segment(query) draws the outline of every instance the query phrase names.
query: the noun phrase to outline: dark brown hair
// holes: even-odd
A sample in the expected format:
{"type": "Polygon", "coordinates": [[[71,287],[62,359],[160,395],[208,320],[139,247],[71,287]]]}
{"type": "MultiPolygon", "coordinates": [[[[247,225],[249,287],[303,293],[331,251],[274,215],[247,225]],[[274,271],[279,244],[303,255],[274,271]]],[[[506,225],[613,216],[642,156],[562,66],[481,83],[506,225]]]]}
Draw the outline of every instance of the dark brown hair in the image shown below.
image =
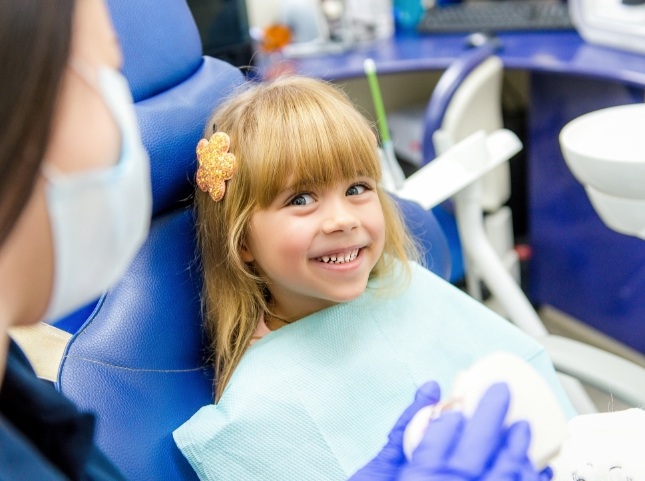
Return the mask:
{"type": "Polygon", "coordinates": [[[11,231],[30,196],[48,143],[62,77],[68,61],[71,39],[75,0],[1,0],[0,5],[0,124],[3,130],[0,140],[0,247],[11,231]]]}

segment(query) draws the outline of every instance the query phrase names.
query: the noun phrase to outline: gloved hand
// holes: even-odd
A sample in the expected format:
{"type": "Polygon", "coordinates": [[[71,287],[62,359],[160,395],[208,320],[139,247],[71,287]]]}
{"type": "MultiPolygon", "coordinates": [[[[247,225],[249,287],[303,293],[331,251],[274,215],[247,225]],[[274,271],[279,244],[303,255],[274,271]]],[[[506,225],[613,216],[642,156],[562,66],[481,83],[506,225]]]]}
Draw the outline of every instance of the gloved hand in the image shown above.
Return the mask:
{"type": "Polygon", "coordinates": [[[396,422],[388,437],[388,441],[378,455],[351,477],[349,481],[397,481],[402,467],[406,462],[402,447],[404,430],[410,421],[421,408],[437,403],[440,399],[440,387],[436,382],[432,381],[421,386],[416,392],[414,401],[404,412],[396,422]]]}
{"type": "Polygon", "coordinates": [[[436,383],[430,382],[420,387],[413,403],[402,415],[391,432],[386,446],[373,460],[355,474],[349,481],[545,481],[549,481],[553,474],[548,468],[541,473],[536,472],[527,456],[531,430],[526,422],[517,422],[507,429],[503,424],[510,401],[509,389],[503,384],[496,384],[486,392],[472,418],[466,418],[459,412],[449,412],[432,421],[408,464],[402,449],[403,433],[407,424],[418,410],[439,400],[440,390],[436,383]]]}
{"type": "Polygon", "coordinates": [[[503,424],[509,406],[510,394],[506,384],[495,384],[489,388],[482,398],[474,414],[469,418],[458,412],[446,412],[438,419],[431,421],[419,445],[412,455],[411,461],[402,467],[397,481],[549,481],[552,474],[550,468],[538,474],[526,454],[530,443],[530,427],[525,421],[517,422],[507,428],[503,424]]]}

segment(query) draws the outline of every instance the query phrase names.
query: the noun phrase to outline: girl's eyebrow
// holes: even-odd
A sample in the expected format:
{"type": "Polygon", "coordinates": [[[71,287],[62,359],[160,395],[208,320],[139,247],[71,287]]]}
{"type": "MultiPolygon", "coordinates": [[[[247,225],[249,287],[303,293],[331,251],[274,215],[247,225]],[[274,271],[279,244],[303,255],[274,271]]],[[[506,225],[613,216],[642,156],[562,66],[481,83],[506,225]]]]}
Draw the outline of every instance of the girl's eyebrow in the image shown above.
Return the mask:
{"type": "Polygon", "coordinates": [[[313,182],[295,182],[290,184],[289,184],[278,192],[277,196],[288,193],[306,190],[310,190],[322,184],[321,183],[313,182]]]}
{"type": "MultiPolygon", "coordinates": [[[[277,192],[275,199],[283,195],[297,192],[310,191],[328,184],[327,182],[319,181],[313,181],[309,180],[309,181],[294,182],[289,184],[285,187],[277,192]]],[[[372,176],[366,173],[359,173],[354,177],[339,180],[339,182],[352,182],[364,180],[370,180],[376,183],[376,179],[372,176]]]]}
{"type": "Polygon", "coordinates": [[[297,185],[289,185],[284,188],[278,191],[273,198],[273,202],[274,202],[281,199],[281,198],[290,196],[293,194],[302,190],[301,186],[297,185]]]}
{"type": "Polygon", "coordinates": [[[299,186],[294,184],[290,184],[283,188],[278,191],[275,196],[276,198],[285,195],[289,194],[295,191],[299,190],[299,186]]]}

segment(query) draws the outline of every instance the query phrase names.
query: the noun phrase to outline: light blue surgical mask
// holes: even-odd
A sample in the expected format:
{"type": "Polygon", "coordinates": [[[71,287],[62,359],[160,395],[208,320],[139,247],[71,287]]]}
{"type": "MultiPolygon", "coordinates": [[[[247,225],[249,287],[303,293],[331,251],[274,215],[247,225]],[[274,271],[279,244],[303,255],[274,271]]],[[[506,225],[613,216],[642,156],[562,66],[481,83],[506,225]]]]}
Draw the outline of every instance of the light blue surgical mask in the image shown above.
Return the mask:
{"type": "Polygon", "coordinates": [[[148,234],[152,205],[151,187],[148,155],[142,143],[129,87],[125,78],[115,70],[105,67],[98,69],[98,82],[94,82],[83,69],[73,65],[74,70],[84,78],[98,91],[113,114],[122,136],[120,157],[114,165],[105,168],[68,173],[62,173],[49,163],[43,165],[43,175],[47,179],[46,196],[54,243],[54,277],[53,290],[45,317],[48,322],[54,321],[95,299],[118,281],[132,261],[148,234]]]}

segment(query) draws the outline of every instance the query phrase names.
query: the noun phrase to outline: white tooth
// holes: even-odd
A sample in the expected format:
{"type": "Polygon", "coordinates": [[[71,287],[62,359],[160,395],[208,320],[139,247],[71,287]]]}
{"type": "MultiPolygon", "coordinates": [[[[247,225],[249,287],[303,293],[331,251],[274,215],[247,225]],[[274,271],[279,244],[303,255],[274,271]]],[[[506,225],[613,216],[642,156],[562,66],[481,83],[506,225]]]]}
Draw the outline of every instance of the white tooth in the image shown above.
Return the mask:
{"type": "Polygon", "coordinates": [[[349,262],[351,259],[351,253],[349,254],[347,254],[344,259],[345,262],[349,262]]]}
{"type": "Polygon", "coordinates": [[[324,256],[323,255],[322,260],[324,263],[328,263],[329,261],[330,260],[328,256],[324,256]]]}
{"type": "Polygon", "coordinates": [[[337,261],[337,257],[335,255],[331,255],[333,256],[330,256],[330,260],[333,262],[336,262],[337,261]]]}

